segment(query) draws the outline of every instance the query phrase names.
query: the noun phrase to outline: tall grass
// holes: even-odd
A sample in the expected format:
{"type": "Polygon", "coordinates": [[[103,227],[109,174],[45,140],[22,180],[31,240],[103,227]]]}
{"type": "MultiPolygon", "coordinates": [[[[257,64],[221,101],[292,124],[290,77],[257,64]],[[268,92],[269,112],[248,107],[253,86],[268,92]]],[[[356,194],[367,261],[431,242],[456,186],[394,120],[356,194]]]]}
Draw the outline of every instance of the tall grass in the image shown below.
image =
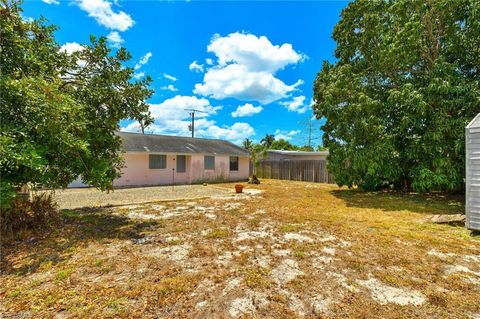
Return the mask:
{"type": "Polygon", "coordinates": [[[19,196],[15,197],[9,206],[10,207],[0,209],[0,229],[2,234],[7,235],[11,235],[17,231],[35,228],[46,223],[47,221],[55,216],[57,209],[57,204],[54,200],[52,194],[43,192],[34,195],[32,200],[27,200],[19,196]]]}

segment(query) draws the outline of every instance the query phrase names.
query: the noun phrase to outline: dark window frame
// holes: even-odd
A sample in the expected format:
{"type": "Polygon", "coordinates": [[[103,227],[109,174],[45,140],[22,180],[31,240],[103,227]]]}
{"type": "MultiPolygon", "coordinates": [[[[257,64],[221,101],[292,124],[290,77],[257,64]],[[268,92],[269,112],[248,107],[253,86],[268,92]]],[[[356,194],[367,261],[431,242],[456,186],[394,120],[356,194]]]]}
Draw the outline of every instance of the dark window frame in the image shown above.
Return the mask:
{"type": "Polygon", "coordinates": [[[229,159],[229,170],[234,172],[239,171],[239,157],[237,156],[230,156],[229,159]],[[233,159],[237,160],[234,162],[232,162],[232,158],[233,159]]]}
{"type": "Polygon", "coordinates": [[[215,156],[211,155],[204,155],[204,170],[215,170],[215,156]],[[213,165],[211,168],[210,165],[207,167],[207,158],[212,158],[213,160],[213,165]]]}
{"type": "Polygon", "coordinates": [[[149,154],[149,169],[166,169],[167,167],[167,156],[163,154],[149,154]],[[158,162],[156,162],[152,159],[157,158],[158,160],[158,162]],[[156,164],[158,164],[158,168],[157,166],[156,164]]]}

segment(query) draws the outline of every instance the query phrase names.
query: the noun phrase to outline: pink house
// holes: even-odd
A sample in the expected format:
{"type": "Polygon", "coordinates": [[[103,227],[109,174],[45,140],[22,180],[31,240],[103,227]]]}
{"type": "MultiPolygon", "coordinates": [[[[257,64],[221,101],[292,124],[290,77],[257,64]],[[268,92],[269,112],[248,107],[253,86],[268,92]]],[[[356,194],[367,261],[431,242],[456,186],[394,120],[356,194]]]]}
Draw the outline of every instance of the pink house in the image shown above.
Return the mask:
{"type": "MultiPolygon", "coordinates": [[[[249,179],[249,153],[244,149],[230,142],[223,140],[183,137],[160,135],[119,132],[117,134],[122,140],[124,152],[125,166],[122,170],[122,176],[114,181],[115,187],[129,186],[184,184],[219,181],[236,181],[249,179]]],[[[82,186],[73,183],[69,186],[82,186]]]]}

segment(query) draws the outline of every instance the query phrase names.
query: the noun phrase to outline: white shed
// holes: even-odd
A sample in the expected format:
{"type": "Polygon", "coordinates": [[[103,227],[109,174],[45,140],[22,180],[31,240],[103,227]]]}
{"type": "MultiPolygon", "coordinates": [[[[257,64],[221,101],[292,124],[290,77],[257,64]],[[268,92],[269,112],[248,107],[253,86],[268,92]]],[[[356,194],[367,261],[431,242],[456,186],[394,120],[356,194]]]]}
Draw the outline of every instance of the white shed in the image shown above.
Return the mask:
{"type": "Polygon", "coordinates": [[[466,126],[466,228],[474,230],[480,230],[480,113],[466,126]]]}

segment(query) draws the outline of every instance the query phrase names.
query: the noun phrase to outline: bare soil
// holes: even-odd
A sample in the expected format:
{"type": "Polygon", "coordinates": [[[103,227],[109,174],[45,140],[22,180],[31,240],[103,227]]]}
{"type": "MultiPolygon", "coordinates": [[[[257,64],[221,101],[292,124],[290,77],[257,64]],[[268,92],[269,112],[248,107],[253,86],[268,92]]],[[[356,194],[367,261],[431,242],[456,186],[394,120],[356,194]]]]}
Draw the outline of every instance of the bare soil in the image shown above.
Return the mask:
{"type": "Polygon", "coordinates": [[[173,186],[159,186],[128,188],[118,188],[112,191],[107,192],[98,190],[93,188],[77,188],[58,190],[54,192],[56,199],[61,209],[70,209],[86,207],[98,207],[122,205],[132,205],[160,201],[191,199],[200,199],[214,196],[227,195],[233,193],[233,188],[229,190],[213,186],[193,185],[177,185],[173,186]]]}

